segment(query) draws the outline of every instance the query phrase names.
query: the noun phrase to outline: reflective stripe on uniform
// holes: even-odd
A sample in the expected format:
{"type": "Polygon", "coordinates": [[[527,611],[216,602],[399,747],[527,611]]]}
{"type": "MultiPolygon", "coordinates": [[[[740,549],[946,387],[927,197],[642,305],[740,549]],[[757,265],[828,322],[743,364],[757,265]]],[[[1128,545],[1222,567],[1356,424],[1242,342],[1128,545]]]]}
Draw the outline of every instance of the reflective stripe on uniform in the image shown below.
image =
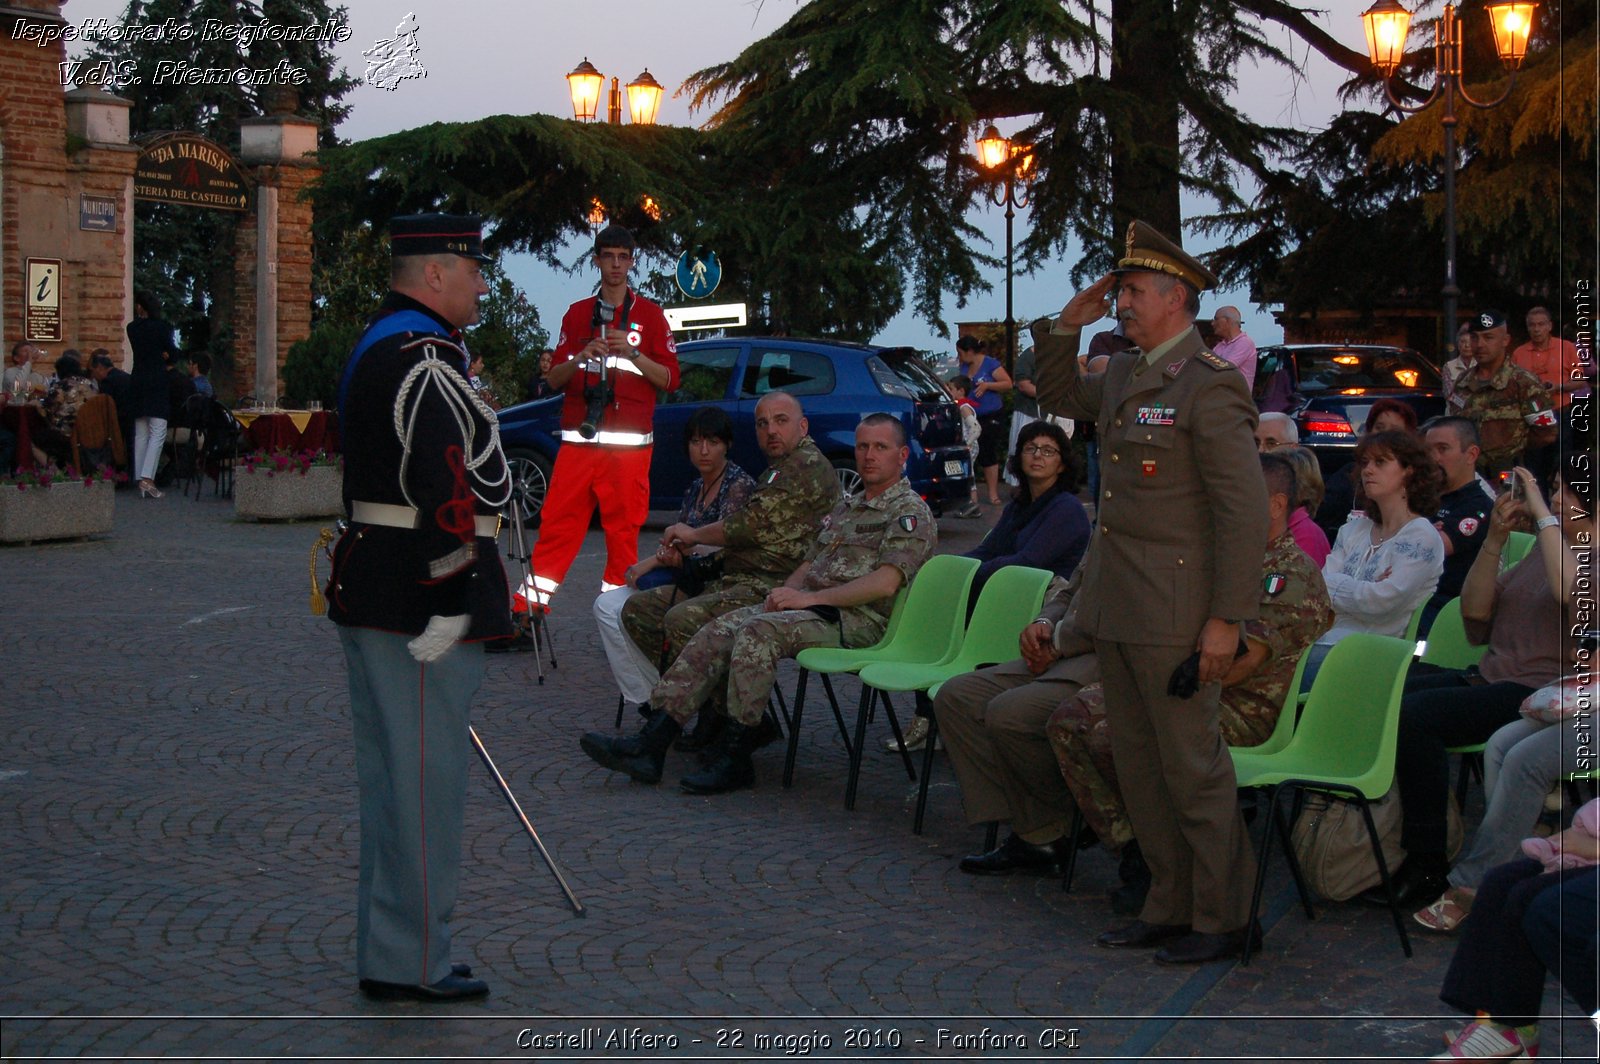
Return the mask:
{"type": "Polygon", "coordinates": [[[598,431],[593,438],[586,438],[575,429],[562,429],[560,433],[561,440],[567,443],[621,446],[643,446],[653,444],[653,433],[622,432],[605,430],[598,431]]]}

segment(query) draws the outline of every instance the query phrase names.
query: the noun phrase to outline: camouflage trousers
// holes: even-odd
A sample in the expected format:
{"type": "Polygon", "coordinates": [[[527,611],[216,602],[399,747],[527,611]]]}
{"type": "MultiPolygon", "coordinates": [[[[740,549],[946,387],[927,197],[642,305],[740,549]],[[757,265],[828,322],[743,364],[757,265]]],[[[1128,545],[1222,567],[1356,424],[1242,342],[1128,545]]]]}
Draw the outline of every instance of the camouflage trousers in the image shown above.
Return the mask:
{"type": "MultiPolygon", "coordinates": [[[[1121,794],[1115,769],[1103,688],[1097,683],[1081,689],[1076,696],[1061,703],[1047,721],[1046,732],[1069,790],[1088,824],[1108,847],[1116,851],[1135,837],[1121,794]]],[[[1272,732],[1278,714],[1250,699],[1230,699],[1226,690],[1219,702],[1219,728],[1228,746],[1249,747],[1263,742],[1272,732]]]]}
{"type": "Polygon", "coordinates": [[[695,635],[714,619],[734,610],[762,603],[773,584],[755,579],[722,579],[698,597],[687,598],[677,587],[669,585],[642,591],[630,597],[622,610],[621,619],[624,631],[650,662],[660,664],[663,671],[672,664],[695,635]]]}
{"type": "Polygon", "coordinates": [[[652,692],[651,705],[666,712],[683,724],[710,698],[725,685],[728,716],[743,725],[754,725],[760,721],[775,681],[778,662],[810,647],[840,647],[840,623],[825,620],[809,610],[765,612],[759,603],[717,617],[695,634],[652,692]]]}

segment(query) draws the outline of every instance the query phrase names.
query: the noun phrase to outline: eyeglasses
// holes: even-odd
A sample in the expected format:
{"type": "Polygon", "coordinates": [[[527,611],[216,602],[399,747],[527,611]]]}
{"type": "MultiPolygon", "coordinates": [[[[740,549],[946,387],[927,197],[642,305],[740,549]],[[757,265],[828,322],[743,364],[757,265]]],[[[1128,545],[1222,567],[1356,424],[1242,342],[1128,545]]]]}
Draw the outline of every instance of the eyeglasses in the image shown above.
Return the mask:
{"type": "Polygon", "coordinates": [[[1062,453],[1059,449],[1050,446],[1034,445],[1029,445],[1021,448],[1021,453],[1027,456],[1033,457],[1050,458],[1057,457],[1062,453]]]}

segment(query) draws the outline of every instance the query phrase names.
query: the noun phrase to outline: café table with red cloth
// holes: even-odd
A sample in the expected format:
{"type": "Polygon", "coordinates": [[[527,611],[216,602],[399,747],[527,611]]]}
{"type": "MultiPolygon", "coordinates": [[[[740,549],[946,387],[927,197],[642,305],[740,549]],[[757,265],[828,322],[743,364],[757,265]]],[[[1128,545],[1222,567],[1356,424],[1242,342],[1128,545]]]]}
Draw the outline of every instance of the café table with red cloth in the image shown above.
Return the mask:
{"type": "Polygon", "coordinates": [[[235,416],[245,428],[246,450],[302,452],[307,451],[338,452],[337,415],[330,411],[284,410],[280,411],[236,411],[235,416]]]}
{"type": "MultiPolygon", "coordinates": [[[[17,438],[15,459],[16,469],[30,471],[36,468],[32,445],[34,434],[49,428],[40,407],[37,403],[9,401],[0,407],[0,426],[12,432],[17,438]]],[[[8,472],[0,469],[0,474],[8,472]]]]}

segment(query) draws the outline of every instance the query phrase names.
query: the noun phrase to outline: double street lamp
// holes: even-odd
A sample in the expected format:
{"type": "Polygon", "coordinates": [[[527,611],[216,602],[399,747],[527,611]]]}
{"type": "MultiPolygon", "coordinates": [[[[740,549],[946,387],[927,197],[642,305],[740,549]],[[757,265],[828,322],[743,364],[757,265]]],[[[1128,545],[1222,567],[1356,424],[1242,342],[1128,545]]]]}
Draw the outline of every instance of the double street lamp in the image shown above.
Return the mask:
{"type": "MultiPolygon", "coordinates": [[[[604,77],[585,57],[578,67],[566,76],[576,119],[581,122],[595,121],[604,77]]],[[[646,68],[635,80],[626,86],[631,120],[635,125],[654,125],[663,90],[646,68]]],[[[617,77],[611,77],[608,104],[608,124],[618,125],[622,123],[622,88],[617,77]]]]}
{"type": "Polygon", "coordinates": [[[1005,208],[1006,236],[1005,296],[1005,351],[1004,364],[1008,374],[1013,370],[1016,332],[1013,308],[1014,226],[1015,208],[1026,206],[1029,201],[1027,183],[1033,175],[1034,159],[1032,145],[1014,143],[1008,138],[1001,136],[995,125],[989,124],[976,142],[979,165],[1000,181],[990,190],[992,202],[1005,208]]]}
{"type": "Polygon", "coordinates": [[[1448,355],[1453,353],[1459,289],[1457,285],[1455,203],[1457,98],[1476,108],[1488,110],[1502,103],[1511,94],[1517,70],[1526,56],[1536,2],[1518,0],[1487,5],[1497,56],[1510,76],[1504,91],[1491,101],[1474,100],[1462,83],[1462,24],[1453,4],[1446,4],[1436,28],[1435,61],[1436,82],[1430,95],[1418,105],[1406,105],[1396,96],[1390,80],[1404,59],[1404,50],[1411,14],[1396,0],[1378,0],[1362,16],[1371,61],[1383,75],[1385,93],[1391,106],[1408,113],[1417,113],[1442,100],[1445,108],[1441,121],[1444,139],[1443,170],[1446,246],[1443,297],[1443,328],[1448,355]]]}

